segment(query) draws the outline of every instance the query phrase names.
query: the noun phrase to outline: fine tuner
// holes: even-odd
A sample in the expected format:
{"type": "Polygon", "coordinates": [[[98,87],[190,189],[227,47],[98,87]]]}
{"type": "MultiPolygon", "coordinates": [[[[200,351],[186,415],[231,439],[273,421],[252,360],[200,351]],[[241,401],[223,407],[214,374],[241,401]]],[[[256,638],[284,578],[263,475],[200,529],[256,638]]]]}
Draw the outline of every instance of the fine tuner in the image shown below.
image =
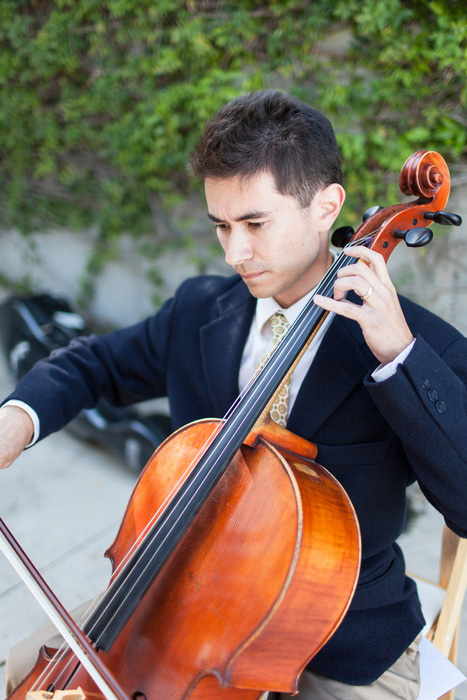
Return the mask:
{"type": "MultiPolygon", "coordinates": [[[[393,233],[395,238],[403,239],[408,247],[421,247],[430,243],[433,237],[433,232],[428,228],[418,226],[404,231],[396,229],[393,233]]],[[[462,219],[459,215],[443,211],[432,212],[428,211],[423,214],[424,219],[430,220],[440,225],[453,226],[460,226],[462,223],[462,219]]],[[[342,248],[349,243],[355,232],[351,226],[344,226],[336,229],[333,233],[331,238],[331,242],[334,246],[342,248]]],[[[380,205],[375,205],[364,212],[362,219],[364,222],[383,209],[380,205]]]]}

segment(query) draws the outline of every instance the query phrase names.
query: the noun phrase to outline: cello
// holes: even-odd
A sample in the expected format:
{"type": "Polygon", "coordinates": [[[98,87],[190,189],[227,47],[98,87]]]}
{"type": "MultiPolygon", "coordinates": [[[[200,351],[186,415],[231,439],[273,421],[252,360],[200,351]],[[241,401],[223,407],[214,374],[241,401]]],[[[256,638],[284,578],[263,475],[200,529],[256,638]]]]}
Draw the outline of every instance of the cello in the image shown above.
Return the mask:
{"type": "MultiPolygon", "coordinates": [[[[98,651],[98,657],[113,674],[129,698],[254,699],[265,690],[296,691],[300,671],[328,639],[347,611],[357,579],[359,566],[358,526],[353,509],[342,487],[316,462],[317,450],[312,444],[273,424],[268,416],[270,404],[327,314],[310,302],[248,388],[222,420],[202,420],[178,430],[154,454],[136,485],[114,543],[107,553],[115,567],[108,589],[84,626],[84,633],[98,651]]],[[[372,214],[345,245],[365,244],[387,257],[401,240],[412,246],[427,243],[431,232],[420,224],[451,217],[443,211],[449,192],[449,174],[443,159],[435,153],[416,153],[407,161],[401,172],[401,190],[419,197],[415,204],[396,205],[372,214]]],[[[46,689],[44,698],[61,689],[83,688],[84,697],[103,697],[71,652],[54,665],[54,679],[41,679],[50,652],[43,650],[35,671],[8,697],[23,698],[31,685],[46,689]]],[[[317,292],[331,296],[338,269],[354,261],[342,253],[320,283],[317,292]]]]}

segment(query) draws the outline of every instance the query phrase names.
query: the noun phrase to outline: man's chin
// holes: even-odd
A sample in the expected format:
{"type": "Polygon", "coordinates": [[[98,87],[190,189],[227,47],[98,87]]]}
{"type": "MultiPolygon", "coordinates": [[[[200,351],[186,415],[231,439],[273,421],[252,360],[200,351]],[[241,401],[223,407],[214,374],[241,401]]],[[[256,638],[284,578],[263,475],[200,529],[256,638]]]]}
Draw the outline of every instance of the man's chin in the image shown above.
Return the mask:
{"type": "Polygon", "coordinates": [[[270,288],[263,285],[256,284],[243,280],[248,288],[251,295],[257,298],[266,298],[274,296],[274,291],[270,288]]]}

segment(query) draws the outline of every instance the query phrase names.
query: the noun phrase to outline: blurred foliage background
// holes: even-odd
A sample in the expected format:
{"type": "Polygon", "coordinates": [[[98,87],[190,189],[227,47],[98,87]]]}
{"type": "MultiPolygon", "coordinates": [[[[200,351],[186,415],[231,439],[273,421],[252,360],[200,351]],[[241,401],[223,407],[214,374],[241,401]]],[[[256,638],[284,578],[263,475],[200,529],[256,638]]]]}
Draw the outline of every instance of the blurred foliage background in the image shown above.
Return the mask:
{"type": "Polygon", "coordinates": [[[95,275],[112,255],[122,233],[141,241],[142,255],[158,255],[166,246],[192,246],[193,221],[179,216],[179,202],[200,199],[200,187],[190,177],[185,164],[204,122],[223,104],[243,92],[270,86],[290,92],[324,112],[333,121],[343,156],[348,201],[342,218],[354,225],[365,208],[376,202],[387,204],[400,197],[396,180],[405,158],[419,148],[439,150],[452,168],[467,161],[467,18],[463,0],[168,0],[0,0],[0,227],[18,227],[24,234],[62,226],[80,232],[94,226],[97,234],[87,273],[95,275]],[[153,241],[148,251],[148,233],[153,241]]]}

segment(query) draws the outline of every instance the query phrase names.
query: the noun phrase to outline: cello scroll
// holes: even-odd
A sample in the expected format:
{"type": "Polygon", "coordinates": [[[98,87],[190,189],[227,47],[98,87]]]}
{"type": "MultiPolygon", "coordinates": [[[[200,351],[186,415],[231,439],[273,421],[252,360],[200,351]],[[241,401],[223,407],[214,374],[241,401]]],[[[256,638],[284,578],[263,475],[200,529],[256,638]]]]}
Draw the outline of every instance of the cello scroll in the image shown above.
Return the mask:
{"type": "Polygon", "coordinates": [[[400,240],[404,240],[409,247],[418,247],[428,244],[432,238],[432,231],[427,228],[433,222],[443,225],[459,225],[463,222],[460,216],[444,211],[450,192],[450,173],[445,160],[437,152],[420,150],[410,156],[403,165],[399,179],[399,188],[404,195],[417,197],[416,202],[406,202],[386,207],[372,207],[364,216],[364,220],[355,233],[351,227],[342,227],[335,230],[332,237],[332,243],[338,247],[343,247],[349,243],[354,243],[374,233],[370,247],[383,255],[386,261],[400,240]]]}

